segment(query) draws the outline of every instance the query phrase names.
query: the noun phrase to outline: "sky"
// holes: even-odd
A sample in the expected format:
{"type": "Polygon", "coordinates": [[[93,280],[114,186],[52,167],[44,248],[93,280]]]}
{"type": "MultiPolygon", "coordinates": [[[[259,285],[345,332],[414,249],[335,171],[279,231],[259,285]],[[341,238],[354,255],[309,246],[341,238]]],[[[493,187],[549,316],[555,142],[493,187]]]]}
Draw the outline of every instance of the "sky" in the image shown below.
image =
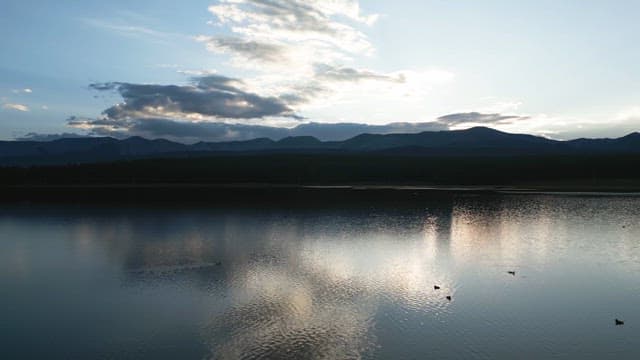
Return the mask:
{"type": "Polygon", "coordinates": [[[535,1],[489,0],[217,0],[57,1],[3,0],[0,24],[0,139],[50,139],[66,136],[96,136],[164,138],[184,142],[241,140],[265,136],[276,138],[292,135],[313,135],[325,140],[338,140],[364,132],[410,132],[487,126],[508,132],[527,133],[558,139],[585,137],[616,137],[640,130],[640,21],[640,2],[633,0],[539,0],[535,1]]]}

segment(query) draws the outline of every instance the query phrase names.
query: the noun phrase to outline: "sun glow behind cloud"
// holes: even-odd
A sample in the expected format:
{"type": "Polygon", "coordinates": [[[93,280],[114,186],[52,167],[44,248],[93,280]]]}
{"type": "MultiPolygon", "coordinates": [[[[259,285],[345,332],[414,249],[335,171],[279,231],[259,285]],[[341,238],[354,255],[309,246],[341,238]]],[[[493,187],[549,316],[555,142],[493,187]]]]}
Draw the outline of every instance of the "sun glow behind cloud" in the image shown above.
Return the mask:
{"type": "MultiPolygon", "coordinates": [[[[105,110],[101,117],[79,121],[74,118],[69,125],[99,134],[122,133],[133,129],[135,125],[148,120],[161,119],[178,122],[210,122],[233,124],[294,127],[302,122],[319,121],[327,123],[354,122],[382,124],[405,119],[420,120],[424,122],[435,121],[426,116],[426,99],[437,90],[443,91],[455,80],[455,74],[448,70],[432,67],[421,69],[401,69],[385,72],[358,66],[361,61],[376,55],[375,47],[366,34],[366,30],[375,24],[380,15],[365,13],[356,0],[311,1],[291,0],[262,1],[254,0],[222,0],[207,9],[214,18],[211,22],[212,33],[193,36],[194,41],[204,44],[207,50],[228,57],[228,66],[245,75],[241,78],[233,78],[208,72],[189,70],[182,73],[194,75],[193,85],[165,85],[122,83],[91,84],[92,89],[99,91],[116,90],[125,100],[105,110]],[[212,79],[224,80],[220,87],[211,90],[200,85],[212,79]]],[[[160,32],[148,31],[154,38],[160,32]]]]}
{"type": "MultiPolygon", "coordinates": [[[[208,141],[242,139],[255,135],[300,134],[295,127],[317,130],[321,122],[324,134],[342,129],[393,123],[414,123],[416,129],[460,129],[481,125],[511,132],[523,132],[563,139],[579,136],[620,136],[638,130],[637,101],[637,68],[629,61],[635,57],[633,49],[623,46],[633,32],[611,27],[601,28],[601,38],[587,38],[597,19],[589,15],[557,24],[548,13],[568,14],[577,4],[551,10],[535,2],[467,4],[462,7],[449,4],[411,1],[395,3],[365,2],[354,0],[213,0],[203,5],[185,5],[183,14],[167,14],[167,4],[110,4],[100,8],[88,3],[73,9],[60,5],[60,11],[67,16],[66,28],[52,28],[48,39],[75,39],[64,47],[70,51],[50,49],[51,67],[28,62],[34,53],[12,45],[27,35],[16,35],[8,50],[19,55],[0,64],[9,71],[0,93],[5,135],[51,130],[57,133],[67,133],[63,119],[76,116],[66,124],[87,135],[165,137],[180,141],[198,141],[192,136],[199,128],[208,141]],[[206,90],[196,84],[215,75],[231,80],[233,89],[206,90]],[[84,93],[88,80],[98,84],[121,84],[110,89],[93,86],[94,94],[84,93]],[[21,77],[30,73],[57,75],[59,79],[21,77]],[[513,15],[525,13],[515,29],[513,15]],[[559,55],[552,58],[544,56],[547,50],[559,55]],[[13,69],[26,71],[21,75],[11,73],[13,69]],[[348,122],[339,128],[328,125],[348,122]]],[[[606,22],[622,24],[635,6],[623,5],[613,7],[579,3],[583,9],[608,9],[606,22]]],[[[27,17],[21,20],[34,24],[47,19],[27,17]]],[[[403,125],[394,124],[377,130],[404,129],[403,125]]],[[[35,49],[39,33],[28,39],[35,49]]],[[[46,13],[56,11],[48,4],[46,13]]]]}

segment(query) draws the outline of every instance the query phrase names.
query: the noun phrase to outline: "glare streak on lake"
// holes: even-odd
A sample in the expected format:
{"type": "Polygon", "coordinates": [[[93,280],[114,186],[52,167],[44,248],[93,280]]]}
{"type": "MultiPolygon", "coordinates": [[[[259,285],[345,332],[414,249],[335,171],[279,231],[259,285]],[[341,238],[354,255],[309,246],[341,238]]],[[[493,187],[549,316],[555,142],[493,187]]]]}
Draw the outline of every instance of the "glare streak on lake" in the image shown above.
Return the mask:
{"type": "Polygon", "coordinates": [[[640,196],[499,195],[459,194],[433,196],[432,200],[407,203],[337,203],[333,206],[299,208],[252,206],[219,207],[214,204],[164,206],[4,205],[0,208],[0,342],[4,358],[233,359],[567,359],[640,359],[640,196]],[[625,325],[615,327],[614,318],[624,319],[625,325]]]}

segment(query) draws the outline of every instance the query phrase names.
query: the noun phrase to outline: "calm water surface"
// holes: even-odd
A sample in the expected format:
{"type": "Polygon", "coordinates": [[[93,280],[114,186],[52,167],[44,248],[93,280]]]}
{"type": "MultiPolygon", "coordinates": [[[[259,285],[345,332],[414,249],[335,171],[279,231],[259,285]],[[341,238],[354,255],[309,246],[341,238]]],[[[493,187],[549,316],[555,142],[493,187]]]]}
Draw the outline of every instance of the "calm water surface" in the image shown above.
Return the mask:
{"type": "Polygon", "coordinates": [[[475,195],[457,194],[409,204],[344,204],[319,208],[186,206],[158,207],[59,205],[4,205],[0,206],[0,344],[4,358],[231,359],[595,359],[640,359],[640,196],[475,195]],[[625,326],[614,326],[614,318],[625,319],[625,326]]]}

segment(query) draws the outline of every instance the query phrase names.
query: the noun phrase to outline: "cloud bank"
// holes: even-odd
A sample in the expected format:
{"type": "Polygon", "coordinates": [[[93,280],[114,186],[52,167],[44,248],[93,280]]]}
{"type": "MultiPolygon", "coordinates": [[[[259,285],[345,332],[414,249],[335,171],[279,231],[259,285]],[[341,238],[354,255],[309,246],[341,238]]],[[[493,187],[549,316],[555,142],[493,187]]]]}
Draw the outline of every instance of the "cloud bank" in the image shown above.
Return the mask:
{"type": "MultiPolygon", "coordinates": [[[[291,136],[312,136],[324,141],[343,140],[365,133],[383,134],[400,133],[416,133],[424,131],[431,131],[448,130],[447,126],[439,122],[415,123],[392,123],[384,125],[373,125],[353,123],[305,123],[289,128],[284,127],[214,122],[190,122],[180,121],[164,118],[139,118],[122,121],[117,121],[101,119],[86,119],[73,117],[68,120],[69,125],[75,127],[83,129],[90,129],[88,133],[93,136],[109,136],[117,138],[124,138],[132,136],[139,136],[151,139],[161,138],[184,143],[193,143],[201,141],[217,142],[250,140],[257,138],[268,138],[276,140],[291,136]]],[[[45,139],[45,135],[35,134],[30,136],[45,139]]],[[[24,139],[30,138],[26,135],[24,139]]]]}
{"type": "Polygon", "coordinates": [[[488,114],[476,112],[468,112],[464,113],[457,113],[441,116],[437,120],[450,126],[474,124],[491,125],[493,126],[500,125],[512,124],[516,122],[529,119],[530,117],[526,116],[510,115],[505,115],[497,113],[492,113],[488,114]]]}
{"type": "Polygon", "coordinates": [[[200,141],[208,141],[215,142],[248,140],[258,138],[269,138],[277,140],[290,136],[312,136],[324,141],[343,140],[365,133],[380,134],[405,133],[416,133],[426,131],[440,131],[463,127],[477,126],[481,121],[486,125],[493,125],[522,120],[528,118],[512,115],[469,113],[443,115],[435,121],[415,123],[399,122],[382,125],[374,125],[359,123],[325,123],[311,122],[301,123],[292,127],[284,127],[249,124],[202,121],[188,121],[159,117],[106,118],[92,119],[73,117],[67,120],[70,126],[87,130],[89,135],[100,136],[110,136],[118,138],[125,138],[131,136],[140,136],[153,139],[162,138],[185,143],[192,143],[200,141]]]}
{"type": "Polygon", "coordinates": [[[16,137],[15,140],[20,141],[32,141],[45,142],[69,138],[86,138],[90,136],[88,135],[73,133],[46,134],[34,133],[36,132],[32,132],[20,137],[16,137]]]}
{"type": "MultiPolygon", "coordinates": [[[[450,81],[451,75],[443,71],[402,71],[384,72],[357,67],[356,60],[375,54],[375,48],[363,31],[375,23],[380,15],[364,13],[358,0],[220,0],[208,8],[214,34],[196,35],[193,39],[204,44],[207,50],[226,55],[232,67],[246,75],[242,78],[225,76],[205,71],[182,71],[194,76],[188,84],[139,84],[127,82],[92,83],[89,88],[100,92],[111,91],[121,95],[122,101],[106,109],[96,118],[71,117],[67,124],[91,134],[118,136],[135,135],[193,140],[198,136],[204,140],[245,139],[262,136],[272,137],[289,136],[305,118],[305,113],[324,108],[339,112],[350,103],[374,103],[400,101],[402,106],[411,95],[423,96],[433,84],[450,81]]],[[[346,138],[367,130],[376,129],[384,132],[386,124],[380,128],[352,124],[348,125],[313,126],[313,130],[323,139],[346,138]]],[[[326,122],[337,123],[343,114],[328,117],[326,122]]],[[[439,121],[436,128],[444,128],[439,121]]],[[[310,130],[309,125],[300,128],[310,130]]]]}

